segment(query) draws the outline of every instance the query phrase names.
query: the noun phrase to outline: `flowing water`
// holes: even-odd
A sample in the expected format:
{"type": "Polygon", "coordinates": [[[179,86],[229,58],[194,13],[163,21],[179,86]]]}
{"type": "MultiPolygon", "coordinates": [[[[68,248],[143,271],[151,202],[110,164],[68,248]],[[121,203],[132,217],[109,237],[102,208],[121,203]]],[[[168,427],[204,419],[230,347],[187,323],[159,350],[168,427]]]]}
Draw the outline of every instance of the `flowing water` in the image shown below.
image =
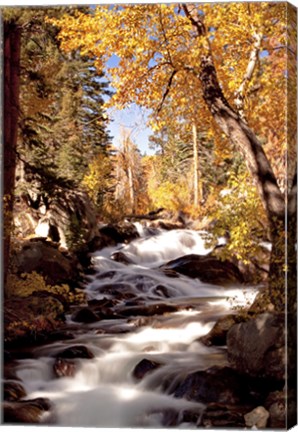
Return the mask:
{"type": "MultiPolygon", "coordinates": [[[[203,409],[201,404],[172,397],[171,390],[179,380],[188,373],[227,363],[224,347],[206,347],[197,340],[208,332],[219,317],[227,313],[235,306],[252,301],[257,289],[236,287],[225,288],[204,283],[199,280],[182,276],[174,278],[164,274],[158,267],[172,259],[191,253],[206,254],[210,251],[204,247],[204,242],[200,233],[189,230],[160,231],[147,236],[145,230],[138,225],[141,237],[127,245],[106,248],[93,254],[95,273],[86,285],[86,292],[89,300],[118,298],[117,309],[123,312],[131,307],[132,315],[125,317],[120,315],[90,324],[77,324],[67,317],[68,329],[75,335],[75,339],[55,342],[35,349],[33,358],[20,360],[16,373],[22,380],[28,394],[26,398],[47,397],[54,403],[55,423],[62,426],[113,427],[164,427],[165,412],[175,412],[178,417],[186,410],[198,413],[203,409]],[[77,344],[86,346],[94,355],[94,359],[76,359],[77,371],[74,377],[56,378],[53,372],[54,356],[63,349],[77,344]],[[177,311],[152,316],[140,317],[137,312],[133,313],[135,305],[149,306],[158,304],[177,306],[177,311]],[[149,373],[140,381],[133,377],[133,370],[142,359],[152,360],[163,365],[149,373]],[[131,263],[126,264],[113,260],[114,252],[122,252],[131,263]]],[[[178,422],[178,428],[195,428],[196,424],[178,422]]]]}

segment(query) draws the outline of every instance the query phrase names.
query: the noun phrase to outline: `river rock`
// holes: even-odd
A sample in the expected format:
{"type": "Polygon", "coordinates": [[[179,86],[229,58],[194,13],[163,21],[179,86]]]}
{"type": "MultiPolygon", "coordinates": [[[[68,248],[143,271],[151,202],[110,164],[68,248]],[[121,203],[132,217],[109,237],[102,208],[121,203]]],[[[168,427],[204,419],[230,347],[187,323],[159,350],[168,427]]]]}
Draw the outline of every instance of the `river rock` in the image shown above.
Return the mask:
{"type": "Polygon", "coordinates": [[[21,401],[13,402],[3,402],[3,417],[4,423],[15,424],[15,423],[26,424],[36,424],[43,423],[46,419],[46,423],[51,423],[50,418],[50,413],[52,406],[50,400],[46,398],[37,398],[37,399],[21,401]]]}
{"type": "Polygon", "coordinates": [[[53,367],[53,370],[57,378],[66,377],[74,377],[74,376],[76,372],[76,366],[75,362],[60,357],[55,360],[53,367]]]}
{"type": "Polygon", "coordinates": [[[244,415],[245,423],[246,426],[251,428],[255,428],[262,429],[266,428],[269,416],[269,412],[262,406],[259,406],[254,409],[250,412],[244,415]]]}
{"type": "Polygon", "coordinates": [[[203,371],[198,371],[187,375],[185,379],[179,383],[175,389],[172,389],[175,397],[180,398],[184,398],[195,401],[205,403],[209,403],[213,402],[232,405],[241,404],[242,402],[246,402],[249,391],[248,387],[243,377],[236,371],[228,367],[222,367],[215,366],[203,371]]]}
{"type": "Polygon", "coordinates": [[[228,359],[231,365],[237,370],[242,373],[246,373],[256,377],[262,377],[275,380],[285,380],[285,346],[284,323],[284,315],[277,315],[268,313],[264,313],[246,322],[234,325],[228,332],[227,337],[227,343],[228,359]]]}
{"type": "Polygon", "coordinates": [[[232,326],[242,321],[244,321],[244,317],[240,315],[235,315],[231,314],[220,318],[218,320],[210,331],[205,335],[197,339],[202,343],[207,346],[216,345],[226,345],[226,337],[229,330],[232,326]]]}
{"type": "Polygon", "coordinates": [[[139,238],[139,234],[134,224],[125,222],[115,224],[108,224],[99,228],[98,234],[89,243],[89,247],[90,251],[100,250],[101,249],[108,246],[113,246],[119,243],[128,243],[133,240],[139,238]]]}
{"type": "Polygon", "coordinates": [[[216,403],[208,403],[202,415],[196,413],[186,412],[183,420],[186,422],[190,422],[194,423],[199,427],[201,426],[207,428],[233,428],[242,429],[245,425],[244,418],[242,413],[243,409],[242,407],[232,407],[227,405],[216,403]]]}
{"type": "Polygon", "coordinates": [[[163,270],[173,270],[178,273],[185,275],[191,278],[197,278],[204,282],[219,285],[228,285],[237,283],[238,284],[243,282],[243,278],[238,268],[232,263],[226,260],[224,261],[218,259],[210,255],[203,255],[189,254],[168,262],[160,267],[163,270]]]}
{"type": "MultiPolygon", "coordinates": [[[[238,268],[241,273],[244,280],[244,283],[256,285],[262,282],[266,282],[268,277],[270,258],[270,248],[263,246],[259,244],[253,258],[247,263],[245,263],[241,260],[232,255],[231,259],[232,263],[238,268]]],[[[216,246],[211,255],[220,259],[221,256],[229,255],[227,248],[228,240],[227,243],[216,246]]]]}
{"type": "Polygon", "coordinates": [[[32,240],[24,242],[22,249],[13,256],[12,262],[17,274],[36,272],[42,274],[48,284],[55,285],[65,283],[72,283],[78,279],[80,269],[78,261],[74,258],[59,251],[56,245],[51,242],[39,239],[32,239],[32,240]]]}
{"type": "Polygon", "coordinates": [[[16,401],[26,396],[26,392],[24,388],[20,383],[12,381],[5,381],[3,387],[3,397],[5,401],[16,401]]]}
{"type": "Polygon", "coordinates": [[[132,259],[131,259],[124,253],[120,251],[116,252],[115,252],[111,255],[111,259],[113,259],[115,261],[120,262],[124,264],[135,264],[132,259]]]}
{"type": "Polygon", "coordinates": [[[148,359],[143,359],[136,365],[132,373],[133,377],[139,380],[143,379],[145,375],[161,366],[162,364],[158,362],[148,359]]]}
{"type": "Polygon", "coordinates": [[[96,299],[88,300],[88,306],[92,308],[92,310],[99,311],[103,308],[111,308],[115,306],[119,303],[118,299],[109,299],[105,297],[101,299],[96,299]]]}
{"type": "Polygon", "coordinates": [[[86,308],[81,308],[81,309],[77,311],[72,314],[71,319],[76,322],[87,323],[93,323],[99,321],[99,317],[90,309],[85,307],[86,308]]]}
{"type": "Polygon", "coordinates": [[[161,303],[158,303],[154,304],[147,304],[128,307],[127,305],[125,308],[119,308],[118,312],[122,315],[125,316],[145,316],[162,315],[168,313],[177,312],[178,309],[179,311],[179,305],[173,305],[161,303]]]}
{"type": "Polygon", "coordinates": [[[81,358],[86,359],[90,359],[94,358],[94,355],[86,346],[82,345],[77,345],[68,348],[60,352],[55,356],[56,358],[71,359],[81,358]]]}

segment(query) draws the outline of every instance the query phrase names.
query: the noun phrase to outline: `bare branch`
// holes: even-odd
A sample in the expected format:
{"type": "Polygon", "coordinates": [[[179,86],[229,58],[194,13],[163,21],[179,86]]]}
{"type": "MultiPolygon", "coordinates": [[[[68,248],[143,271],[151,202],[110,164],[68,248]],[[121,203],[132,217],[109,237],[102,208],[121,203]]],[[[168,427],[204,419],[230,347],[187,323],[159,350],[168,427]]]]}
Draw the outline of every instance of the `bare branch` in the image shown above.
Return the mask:
{"type": "Polygon", "coordinates": [[[169,79],[165,93],[164,92],[163,97],[161,102],[157,110],[157,115],[161,111],[163,104],[167,96],[168,95],[171,88],[172,82],[174,77],[178,71],[174,69],[169,79]]]}

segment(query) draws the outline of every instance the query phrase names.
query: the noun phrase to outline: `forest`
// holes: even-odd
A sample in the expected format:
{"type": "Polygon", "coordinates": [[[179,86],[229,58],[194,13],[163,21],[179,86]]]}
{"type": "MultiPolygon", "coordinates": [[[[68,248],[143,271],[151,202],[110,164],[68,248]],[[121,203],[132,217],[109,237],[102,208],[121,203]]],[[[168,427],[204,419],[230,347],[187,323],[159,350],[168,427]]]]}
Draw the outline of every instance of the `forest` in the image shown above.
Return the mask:
{"type": "Polygon", "coordinates": [[[121,427],[288,427],[296,423],[296,339],[297,137],[297,24],[296,9],[286,2],[186,3],[37,7],[2,7],[3,47],[3,186],[2,215],[4,359],[2,415],[5,423],[53,424],[70,426],[121,427]],[[150,154],[140,150],[142,143],[135,139],[129,127],[123,127],[116,141],[110,131],[114,114],[133,106],[145,111],[143,126],[149,129],[150,154]],[[168,332],[161,348],[162,336],[152,336],[157,329],[168,332]],[[112,358],[122,374],[109,371],[112,358]],[[106,395],[99,408],[94,402],[106,395]],[[74,385],[75,377],[81,377],[77,389],[74,385]]]}

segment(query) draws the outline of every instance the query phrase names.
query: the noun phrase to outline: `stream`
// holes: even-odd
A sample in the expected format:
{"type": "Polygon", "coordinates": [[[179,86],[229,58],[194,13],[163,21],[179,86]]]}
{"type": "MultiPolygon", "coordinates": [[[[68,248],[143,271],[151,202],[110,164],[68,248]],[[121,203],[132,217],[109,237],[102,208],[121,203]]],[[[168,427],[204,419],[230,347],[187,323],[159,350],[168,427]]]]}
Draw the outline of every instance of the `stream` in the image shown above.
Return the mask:
{"type": "Polygon", "coordinates": [[[34,349],[33,357],[19,360],[16,375],[21,379],[27,393],[26,400],[41,397],[49,398],[54,405],[54,424],[61,426],[94,427],[145,427],[154,428],[165,427],[165,416],[170,412],[176,415],[178,428],[196,428],[196,423],[183,421],[183,412],[187,411],[200,414],[205,405],[175,397],[170,393],[177,381],[189,373],[206,369],[214,365],[223,366],[227,364],[225,347],[206,347],[198,339],[210,330],[218,318],[233,311],[235,307],[252,302],[257,292],[257,288],[233,286],[229,288],[203,283],[198,279],[192,279],[182,275],[174,277],[158,268],[170,260],[189,254],[206,254],[211,251],[205,248],[201,232],[188,230],[156,231],[154,235],[137,223],[140,237],[127,245],[121,244],[103,249],[92,254],[92,259],[95,271],[88,279],[85,289],[89,303],[110,302],[113,315],[104,317],[96,322],[82,324],[74,321],[71,314],[67,316],[68,331],[74,335],[74,339],[57,341],[34,349]],[[55,357],[58,353],[74,345],[86,346],[94,358],[76,358],[74,362],[76,367],[74,376],[63,376],[58,379],[53,372],[55,357]],[[137,365],[145,359],[159,365],[137,380],[134,372],[137,365]],[[119,262],[113,259],[119,252],[126,262],[119,262]],[[165,313],[157,312],[166,305],[165,313]],[[146,314],[147,307],[154,312],[146,314]]]}

